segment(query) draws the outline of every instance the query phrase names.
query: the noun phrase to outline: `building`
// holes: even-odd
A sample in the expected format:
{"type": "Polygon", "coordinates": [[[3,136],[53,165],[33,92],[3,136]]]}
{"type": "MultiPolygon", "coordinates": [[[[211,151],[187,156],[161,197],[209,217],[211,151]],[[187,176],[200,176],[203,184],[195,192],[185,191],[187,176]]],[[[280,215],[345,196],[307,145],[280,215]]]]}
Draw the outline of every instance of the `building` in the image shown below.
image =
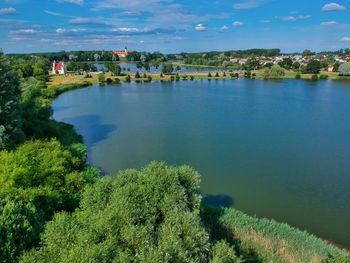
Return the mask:
{"type": "Polygon", "coordinates": [[[54,61],[53,63],[52,70],[52,74],[55,75],[63,75],[67,73],[67,67],[65,63],[63,62],[58,62],[54,61]]]}
{"type": "Polygon", "coordinates": [[[124,58],[128,55],[134,53],[135,51],[128,50],[126,46],[124,50],[125,51],[117,51],[111,52],[115,55],[118,55],[119,58],[124,58]]]}
{"type": "Polygon", "coordinates": [[[328,68],[328,72],[333,72],[334,70],[334,66],[333,65],[329,65],[328,68]]]}

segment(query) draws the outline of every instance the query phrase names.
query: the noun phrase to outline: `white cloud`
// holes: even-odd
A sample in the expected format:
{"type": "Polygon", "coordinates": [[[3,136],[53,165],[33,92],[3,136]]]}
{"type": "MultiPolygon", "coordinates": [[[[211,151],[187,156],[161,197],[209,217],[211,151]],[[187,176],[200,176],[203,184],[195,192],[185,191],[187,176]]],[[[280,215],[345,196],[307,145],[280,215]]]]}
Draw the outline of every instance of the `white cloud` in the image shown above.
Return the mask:
{"type": "Polygon", "coordinates": [[[335,21],[328,21],[326,22],[321,22],[320,25],[323,26],[327,27],[332,26],[338,25],[339,24],[335,21]]]}
{"type": "Polygon", "coordinates": [[[340,39],[342,40],[340,41],[349,42],[350,42],[350,37],[344,37],[340,39]]]}
{"type": "Polygon", "coordinates": [[[236,21],[232,23],[232,25],[238,27],[236,26],[241,26],[244,24],[242,23],[244,22],[236,21]]]}
{"type": "Polygon", "coordinates": [[[60,34],[73,33],[79,33],[84,32],[87,30],[85,29],[69,29],[57,28],[56,31],[56,33],[60,34]]]}
{"type": "Polygon", "coordinates": [[[258,22],[265,24],[271,23],[271,20],[261,20],[258,22]]]}
{"type": "Polygon", "coordinates": [[[44,13],[54,16],[65,16],[63,14],[51,11],[47,10],[44,10],[44,13]]]}
{"type": "Polygon", "coordinates": [[[225,25],[223,26],[222,26],[220,30],[223,31],[229,30],[227,29],[229,28],[225,25]]]}
{"type": "Polygon", "coordinates": [[[105,24],[104,22],[100,20],[95,18],[82,17],[79,17],[69,20],[69,24],[74,25],[79,25],[96,24],[105,24]]]}
{"type": "Polygon", "coordinates": [[[291,15],[287,16],[280,16],[275,18],[282,20],[283,21],[290,21],[305,20],[311,18],[311,16],[309,15],[299,15],[297,16],[291,15]]]}
{"type": "Polygon", "coordinates": [[[327,12],[328,11],[341,11],[346,10],[346,7],[337,3],[328,3],[323,6],[322,10],[327,12]]]}
{"type": "Polygon", "coordinates": [[[233,7],[235,9],[249,9],[256,8],[260,6],[262,1],[256,0],[248,0],[246,1],[234,4],[233,7]]]}
{"type": "Polygon", "coordinates": [[[14,8],[10,7],[8,8],[0,8],[0,15],[11,15],[16,14],[16,9],[14,8]]]}
{"type": "Polygon", "coordinates": [[[84,0],[57,0],[57,2],[64,3],[69,3],[73,4],[82,5],[84,4],[84,0]]]}
{"type": "Polygon", "coordinates": [[[195,26],[195,30],[200,31],[206,31],[207,29],[207,27],[206,26],[202,24],[199,24],[195,26]]]}

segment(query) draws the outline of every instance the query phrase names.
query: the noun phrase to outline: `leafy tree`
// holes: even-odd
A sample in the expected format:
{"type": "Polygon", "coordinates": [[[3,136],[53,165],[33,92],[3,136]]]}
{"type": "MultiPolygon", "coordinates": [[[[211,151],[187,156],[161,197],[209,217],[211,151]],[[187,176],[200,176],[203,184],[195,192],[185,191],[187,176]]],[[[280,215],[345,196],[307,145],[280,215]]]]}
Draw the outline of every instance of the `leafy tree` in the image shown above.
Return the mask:
{"type": "Polygon", "coordinates": [[[259,61],[255,58],[249,58],[245,64],[243,65],[243,69],[246,70],[250,71],[253,70],[259,69],[260,65],[259,66],[259,61]]]}
{"type": "Polygon", "coordinates": [[[342,76],[350,76],[350,63],[348,62],[346,62],[339,66],[339,75],[342,76]]]}
{"type": "Polygon", "coordinates": [[[181,70],[181,66],[179,65],[176,66],[176,71],[180,71],[181,70]]]}
{"type": "Polygon", "coordinates": [[[162,66],[162,73],[166,74],[170,74],[172,73],[174,69],[172,64],[170,63],[163,63],[162,66]]]}
{"type": "Polygon", "coordinates": [[[40,232],[43,230],[44,220],[42,213],[38,212],[33,204],[20,201],[6,200],[1,200],[0,203],[0,256],[1,254],[0,262],[17,262],[17,258],[26,250],[31,248],[33,245],[38,244],[40,232]]]}
{"type": "Polygon", "coordinates": [[[104,83],[106,79],[105,74],[104,73],[100,73],[98,76],[98,79],[99,83],[104,83]]]}
{"type": "Polygon", "coordinates": [[[141,77],[139,72],[136,72],[135,74],[135,78],[140,78],[141,77]]]}
{"type": "Polygon", "coordinates": [[[283,58],[283,59],[279,64],[281,67],[286,69],[289,70],[293,67],[293,61],[292,59],[288,57],[289,58],[283,58]]]}
{"type": "Polygon", "coordinates": [[[22,141],[24,137],[21,128],[22,121],[20,116],[21,112],[20,105],[20,94],[21,94],[18,76],[14,70],[10,66],[9,62],[0,49],[0,121],[0,150],[13,147],[18,143],[22,141]]]}
{"type": "Polygon", "coordinates": [[[317,60],[312,60],[307,64],[306,69],[306,73],[318,74],[320,72],[321,68],[321,63],[317,60]]]}
{"type": "MultiPolygon", "coordinates": [[[[80,209],[73,214],[63,213],[57,214],[52,222],[48,223],[47,227],[42,237],[42,247],[29,253],[23,258],[23,262],[133,262],[209,262],[210,248],[209,237],[201,223],[199,214],[200,198],[198,193],[199,177],[195,171],[185,166],[177,168],[169,167],[162,163],[153,162],[142,170],[128,170],[120,172],[116,178],[107,177],[101,180],[86,190],[83,194],[80,209]]],[[[217,245],[213,258],[217,259],[228,245],[217,245]]],[[[232,255],[230,252],[226,257],[231,259],[232,255]]]]}
{"type": "Polygon", "coordinates": [[[302,56],[305,57],[314,55],[315,53],[310,50],[307,49],[303,51],[302,56]]]}
{"type": "Polygon", "coordinates": [[[0,152],[0,201],[0,225],[0,239],[5,241],[0,243],[7,245],[1,246],[6,256],[5,262],[10,261],[19,256],[23,251],[36,245],[39,239],[39,233],[43,230],[44,220],[50,220],[55,212],[60,211],[73,211],[78,205],[80,198],[80,193],[86,185],[94,182],[97,175],[97,171],[86,167],[86,153],[84,145],[71,145],[70,150],[63,148],[57,140],[52,140],[47,142],[43,141],[28,142],[20,146],[14,151],[8,152],[4,151],[0,152]]]}
{"type": "Polygon", "coordinates": [[[109,72],[111,72],[113,76],[120,76],[121,72],[122,71],[120,66],[115,62],[112,62],[110,61],[105,63],[105,66],[109,72]]]}
{"type": "Polygon", "coordinates": [[[277,65],[275,65],[271,67],[271,69],[266,68],[264,71],[264,78],[269,79],[276,79],[281,78],[285,75],[285,71],[284,70],[281,66],[277,65]]]}

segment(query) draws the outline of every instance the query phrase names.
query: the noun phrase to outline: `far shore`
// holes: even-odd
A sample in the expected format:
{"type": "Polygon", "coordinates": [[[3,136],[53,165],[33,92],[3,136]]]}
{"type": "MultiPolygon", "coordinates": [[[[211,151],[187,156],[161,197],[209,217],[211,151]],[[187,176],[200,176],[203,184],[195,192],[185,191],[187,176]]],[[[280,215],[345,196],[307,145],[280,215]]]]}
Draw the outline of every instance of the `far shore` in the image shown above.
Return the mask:
{"type": "MultiPolygon", "coordinates": [[[[191,78],[195,80],[197,79],[221,80],[226,79],[228,80],[233,79],[237,79],[236,77],[232,77],[228,71],[220,71],[216,71],[201,72],[187,73],[183,73],[163,74],[163,77],[161,77],[160,73],[151,73],[147,72],[146,75],[151,77],[153,81],[170,81],[178,74],[180,82],[185,80],[189,81],[191,78]],[[217,72],[218,72],[219,76],[215,76],[217,72]],[[210,72],[211,77],[207,77],[210,72]],[[224,73],[225,72],[226,76],[225,77],[224,73]]],[[[84,74],[80,75],[75,73],[69,73],[65,75],[51,75],[48,84],[50,86],[64,84],[69,84],[82,83],[87,81],[95,84],[99,83],[98,76],[101,72],[92,72],[90,78],[86,78],[84,74]]],[[[317,76],[327,75],[329,80],[343,80],[350,81],[350,77],[339,77],[337,73],[333,72],[329,72],[323,71],[317,76]]],[[[131,76],[131,81],[149,81],[148,79],[143,77],[143,73],[141,74],[141,78],[135,78],[136,72],[128,72],[127,74],[131,76]]],[[[127,76],[112,76],[111,73],[105,73],[105,78],[108,79],[108,78],[114,81],[117,77],[121,81],[125,81],[127,76]]],[[[278,79],[295,79],[297,73],[293,72],[286,72],[285,76],[278,79]]],[[[311,80],[313,74],[301,74],[301,80],[311,80]]],[[[251,72],[256,74],[254,78],[263,79],[263,71],[255,71],[251,72]]],[[[239,77],[244,77],[244,71],[236,71],[239,73],[239,77]]],[[[323,79],[318,81],[324,81],[323,79]]]]}

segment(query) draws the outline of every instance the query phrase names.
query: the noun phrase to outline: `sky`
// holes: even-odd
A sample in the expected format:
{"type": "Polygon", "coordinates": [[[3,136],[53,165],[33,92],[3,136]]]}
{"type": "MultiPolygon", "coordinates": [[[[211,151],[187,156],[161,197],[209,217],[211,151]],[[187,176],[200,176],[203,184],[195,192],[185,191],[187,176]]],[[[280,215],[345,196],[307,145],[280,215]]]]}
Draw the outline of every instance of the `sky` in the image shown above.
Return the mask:
{"type": "Polygon", "coordinates": [[[308,48],[314,51],[333,50],[350,47],[350,0],[333,0],[336,2],[319,0],[223,0],[219,1],[199,0],[194,1],[182,0],[0,0],[0,47],[7,53],[23,53],[68,50],[119,50],[126,46],[131,50],[169,53],[258,48],[280,48],[284,52],[297,52],[308,48]]]}

